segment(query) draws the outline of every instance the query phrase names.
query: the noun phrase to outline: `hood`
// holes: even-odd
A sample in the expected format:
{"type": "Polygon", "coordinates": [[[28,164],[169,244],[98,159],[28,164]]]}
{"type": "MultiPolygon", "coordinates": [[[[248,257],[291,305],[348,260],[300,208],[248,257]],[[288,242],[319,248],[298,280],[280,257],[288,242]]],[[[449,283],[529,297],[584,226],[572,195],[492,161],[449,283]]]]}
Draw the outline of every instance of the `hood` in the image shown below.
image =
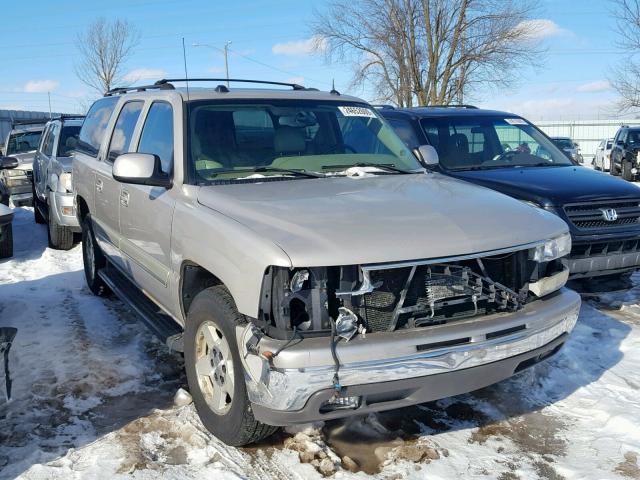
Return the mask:
{"type": "Polygon", "coordinates": [[[35,156],[36,150],[33,151],[11,155],[11,157],[18,159],[19,164],[15,169],[26,170],[32,170],[33,162],[35,156]]]}
{"type": "Polygon", "coordinates": [[[487,189],[470,185],[439,174],[418,174],[414,175],[384,175],[355,178],[339,177],[199,187],[198,196],[199,203],[236,220],[254,231],[258,237],[273,242],[285,251],[294,266],[323,266],[391,262],[477,253],[521,245],[553,237],[567,231],[567,225],[554,215],[487,189]]]}
{"type": "Polygon", "coordinates": [[[581,166],[568,166],[564,167],[542,167],[506,168],[471,171],[449,172],[452,176],[488,187],[518,198],[534,201],[549,206],[560,206],[566,203],[596,201],[601,201],[611,199],[640,199],[640,188],[633,184],[612,176],[607,173],[599,172],[581,166]]]}

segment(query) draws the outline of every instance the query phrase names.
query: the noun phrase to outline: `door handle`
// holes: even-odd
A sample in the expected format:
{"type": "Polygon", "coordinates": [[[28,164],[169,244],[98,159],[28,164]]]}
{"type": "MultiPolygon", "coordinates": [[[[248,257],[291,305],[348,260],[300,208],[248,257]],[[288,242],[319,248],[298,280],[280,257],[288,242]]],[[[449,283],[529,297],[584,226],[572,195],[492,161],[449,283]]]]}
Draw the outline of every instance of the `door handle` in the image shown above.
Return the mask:
{"type": "Polygon", "coordinates": [[[120,202],[121,206],[126,207],[128,207],[129,201],[130,196],[128,191],[124,190],[122,190],[120,194],[120,202]]]}
{"type": "Polygon", "coordinates": [[[101,179],[97,179],[95,184],[97,193],[98,192],[102,192],[103,188],[103,182],[101,179]]]}

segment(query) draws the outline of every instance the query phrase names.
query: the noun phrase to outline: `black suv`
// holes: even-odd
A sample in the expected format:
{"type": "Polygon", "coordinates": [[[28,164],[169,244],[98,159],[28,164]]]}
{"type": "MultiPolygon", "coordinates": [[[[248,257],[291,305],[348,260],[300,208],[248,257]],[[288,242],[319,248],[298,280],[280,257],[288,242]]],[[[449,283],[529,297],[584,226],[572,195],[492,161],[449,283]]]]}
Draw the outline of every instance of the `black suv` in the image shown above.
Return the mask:
{"type": "MultiPolygon", "coordinates": [[[[427,165],[438,172],[497,190],[532,205],[557,214],[567,222],[571,230],[573,245],[571,254],[566,261],[573,279],[630,272],[640,267],[640,188],[606,174],[583,167],[560,151],[548,136],[528,121],[511,113],[478,109],[470,106],[452,107],[422,107],[403,109],[381,107],[378,112],[385,117],[408,146],[417,151],[427,165]]],[[[499,210],[491,214],[500,215],[499,210]]]]}
{"type": "Polygon", "coordinates": [[[622,126],[615,135],[611,153],[611,157],[610,175],[621,175],[625,180],[630,181],[634,180],[638,172],[639,165],[640,145],[640,127],[636,127],[622,126]]]}

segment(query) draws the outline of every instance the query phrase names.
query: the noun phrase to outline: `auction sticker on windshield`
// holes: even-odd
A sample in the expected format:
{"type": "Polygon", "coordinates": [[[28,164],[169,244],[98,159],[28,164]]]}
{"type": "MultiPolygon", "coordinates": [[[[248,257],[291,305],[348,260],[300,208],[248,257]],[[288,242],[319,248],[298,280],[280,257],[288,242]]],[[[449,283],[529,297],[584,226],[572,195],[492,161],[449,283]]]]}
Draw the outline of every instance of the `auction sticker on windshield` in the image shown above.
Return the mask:
{"type": "Polygon", "coordinates": [[[344,115],[342,116],[351,117],[360,117],[377,118],[373,111],[365,107],[353,106],[338,106],[339,111],[344,115]]]}

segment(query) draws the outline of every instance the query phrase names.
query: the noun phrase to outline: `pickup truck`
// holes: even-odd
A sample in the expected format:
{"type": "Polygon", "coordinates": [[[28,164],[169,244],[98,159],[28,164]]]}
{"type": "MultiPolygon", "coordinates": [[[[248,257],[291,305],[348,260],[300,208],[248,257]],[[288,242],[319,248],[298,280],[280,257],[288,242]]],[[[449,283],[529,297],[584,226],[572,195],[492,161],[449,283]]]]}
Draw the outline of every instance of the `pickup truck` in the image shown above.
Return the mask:
{"type": "Polygon", "coordinates": [[[152,85],[112,90],[92,105],[83,124],[73,162],[73,184],[87,284],[96,295],[115,293],[138,312],[143,321],[173,349],[183,351],[190,392],[204,426],[229,445],[243,445],[263,439],[281,426],[399,408],[478,389],[508,377],[555,354],[566,341],[578,317],[580,297],[563,287],[569,273],[560,260],[572,249],[567,226],[559,217],[485,188],[426,171],[411,152],[368,103],[354,97],[284,83],[273,89],[238,89],[219,84],[215,88],[175,87],[181,80],[161,80],[152,85]]]}
{"type": "Polygon", "coordinates": [[[84,116],[70,115],[63,115],[55,119],[50,120],[46,125],[43,135],[33,160],[33,202],[35,223],[47,224],[49,246],[56,249],[65,250],[72,248],[74,241],[74,234],[81,231],[75,212],[71,173],[72,161],[71,153],[77,144],[77,139],[84,116]]]}

